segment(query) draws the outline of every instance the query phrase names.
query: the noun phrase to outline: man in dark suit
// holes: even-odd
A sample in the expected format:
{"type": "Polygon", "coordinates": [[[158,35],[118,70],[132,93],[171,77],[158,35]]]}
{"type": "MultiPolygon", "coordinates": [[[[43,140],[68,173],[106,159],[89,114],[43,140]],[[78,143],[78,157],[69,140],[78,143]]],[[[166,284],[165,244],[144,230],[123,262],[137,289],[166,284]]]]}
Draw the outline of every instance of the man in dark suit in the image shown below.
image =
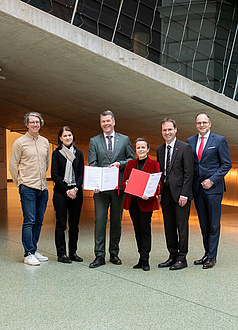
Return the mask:
{"type": "Polygon", "coordinates": [[[95,268],[105,264],[105,252],[106,228],[108,213],[108,209],[110,204],[110,239],[109,246],[110,260],[113,264],[120,265],[122,260],[118,257],[119,249],[119,243],[121,235],[121,228],[122,208],[124,197],[124,193],[121,186],[124,170],[128,161],[128,160],[136,158],[130,141],[128,137],[114,131],[115,121],[113,113],[109,110],[107,110],[100,114],[100,123],[103,133],[90,139],[88,154],[88,162],[90,166],[109,167],[118,165],[119,167],[120,191],[116,190],[104,191],[94,190],[95,218],[95,248],[94,250],[96,258],[89,266],[91,268],[95,268]]]}
{"type": "Polygon", "coordinates": [[[208,269],[214,267],[216,260],[220,231],[221,204],[223,195],[225,188],[224,177],[232,167],[228,146],[225,138],[210,131],[211,123],[209,116],[205,113],[201,113],[196,116],[195,121],[198,134],[187,139],[187,141],[192,147],[194,159],[194,175],[193,188],[194,200],[199,219],[203,239],[203,243],[205,251],[205,255],[201,259],[194,261],[194,265],[203,265],[203,269],[208,269]]]}
{"type": "Polygon", "coordinates": [[[163,174],[161,179],[162,185],[161,202],[164,221],[164,226],[167,246],[169,253],[169,259],[157,266],[161,268],[167,267],[171,270],[179,270],[187,267],[186,257],[188,250],[188,223],[192,194],[193,166],[193,155],[190,145],[177,139],[176,136],[177,131],[176,122],[170,118],[165,118],[161,123],[162,133],[165,143],[157,147],[157,160],[160,164],[161,170],[163,174]]]}

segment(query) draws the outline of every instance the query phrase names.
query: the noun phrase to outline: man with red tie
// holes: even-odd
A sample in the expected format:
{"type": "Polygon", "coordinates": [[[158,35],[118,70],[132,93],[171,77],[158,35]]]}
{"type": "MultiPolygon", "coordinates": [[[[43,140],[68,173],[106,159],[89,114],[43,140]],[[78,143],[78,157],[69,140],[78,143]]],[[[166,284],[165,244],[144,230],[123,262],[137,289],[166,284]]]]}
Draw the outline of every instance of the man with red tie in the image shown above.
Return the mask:
{"type": "Polygon", "coordinates": [[[205,252],[204,256],[201,259],[193,261],[195,265],[203,265],[203,269],[208,269],[215,266],[220,233],[221,203],[225,186],[224,177],[228,172],[232,166],[231,160],[227,143],[225,138],[210,131],[211,125],[210,117],[204,113],[200,113],[195,117],[195,122],[198,134],[187,139],[187,141],[192,147],[194,158],[194,168],[193,191],[195,206],[198,214],[205,252]]]}

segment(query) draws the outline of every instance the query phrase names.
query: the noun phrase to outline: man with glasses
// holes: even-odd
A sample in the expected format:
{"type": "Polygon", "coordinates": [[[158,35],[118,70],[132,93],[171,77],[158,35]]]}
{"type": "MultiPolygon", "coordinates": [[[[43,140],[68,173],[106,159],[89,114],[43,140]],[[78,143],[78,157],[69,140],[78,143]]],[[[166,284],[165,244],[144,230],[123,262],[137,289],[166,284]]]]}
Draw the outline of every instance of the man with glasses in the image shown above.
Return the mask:
{"type": "Polygon", "coordinates": [[[195,265],[203,265],[203,269],[208,269],[215,266],[220,233],[221,203],[225,186],[224,177],[232,167],[228,146],[225,138],[210,131],[211,125],[210,117],[204,113],[200,113],[195,117],[195,122],[198,134],[187,139],[193,150],[194,160],[194,170],[193,191],[195,206],[198,214],[205,252],[204,256],[201,259],[193,261],[195,265]]]}
{"type": "Polygon", "coordinates": [[[48,199],[48,194],[46,178],[46,173],[49,163],[49,143],[47,139],[39,135],[39,132],[44,123],[43,119],[39,113],[35,112],[25,114],[24,123],[27,128],[27,133],[16,140],[13,145],[11,155],[9,169],[13,180],[19,190],[23,214],[22,239],[24,250],[24,263],[35,266],[40,264],[41,261],[46,261],[49,259],[38,252],[37,251],[37,247],[48,199]]]}

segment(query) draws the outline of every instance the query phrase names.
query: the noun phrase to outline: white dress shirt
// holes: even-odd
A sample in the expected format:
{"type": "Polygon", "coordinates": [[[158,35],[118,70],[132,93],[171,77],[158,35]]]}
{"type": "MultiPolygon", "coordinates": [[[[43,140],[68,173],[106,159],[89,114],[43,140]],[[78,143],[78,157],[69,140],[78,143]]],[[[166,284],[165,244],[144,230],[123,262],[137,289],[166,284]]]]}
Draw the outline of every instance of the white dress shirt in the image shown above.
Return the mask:
{"type": "MultiPolygon", "coordinates": [[[[196,153],[198,156],[199,145],[200,147],[201,141],[202,136],[199,132],[198,136],[196,148],[196,153]]],[[[204,149],[210,134],[210,130],[202,137],[204,137],[203,144],[203,151],[204,149]]]]}
{"type": "Polygon", "coordinates": [[[166,143],[165,153],[165,157],[164,170],[166,176],[166,170],[167,154],[167,146],[169,145],[171,146],[170,153],[170,163],[172,159],[172,155],[173,153],[174,147],[176,140],[176,138],[169,144],[166,143]]]}
{"type": "Polygon", "coordinates": [[[107,137],[108,136],[112,136],[112,152],[114,149],[114,145],[115,135],[115,131],[112,132],[112,133],[108,135],[104,133],[103,132],[106,143],[107,149],[108,151],[108,141],[109,141],[107,137]]]}

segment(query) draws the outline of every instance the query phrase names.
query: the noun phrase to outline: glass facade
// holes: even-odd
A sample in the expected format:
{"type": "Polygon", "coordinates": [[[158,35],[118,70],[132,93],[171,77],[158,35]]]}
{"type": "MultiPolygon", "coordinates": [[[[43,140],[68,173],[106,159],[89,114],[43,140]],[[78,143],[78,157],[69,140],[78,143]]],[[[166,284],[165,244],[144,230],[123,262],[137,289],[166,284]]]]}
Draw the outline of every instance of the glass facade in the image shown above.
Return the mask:
{"type": "Polygon", "coordinates": [[[236,1],[221,0],[217,1],[209,0],[204,1],[198,0],[185,1],[181,0],[21,0],[27,3],[58,17],[70,23],[139,55],[205,86],[236,100],[238,100],[238,47],[237,43],[238,37],[238,6],[236,1]]]}

